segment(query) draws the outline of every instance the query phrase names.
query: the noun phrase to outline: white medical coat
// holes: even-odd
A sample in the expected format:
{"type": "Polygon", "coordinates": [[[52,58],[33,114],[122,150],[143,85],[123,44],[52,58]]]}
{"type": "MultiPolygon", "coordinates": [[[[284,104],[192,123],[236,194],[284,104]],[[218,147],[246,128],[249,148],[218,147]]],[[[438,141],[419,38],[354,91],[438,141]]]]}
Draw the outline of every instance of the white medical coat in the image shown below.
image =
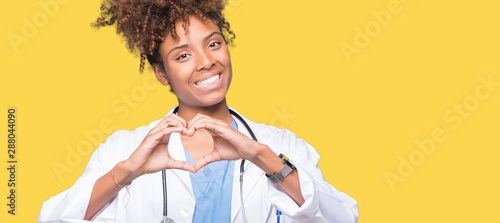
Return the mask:
{"type": "MultiPolygon", "coordinates": [[[[338,191],[325,180],[317,164],[320,157],[313,147],[290,131],[263,124],[258,124],[244,118],[260,142],[270,147],[276,154],[283,153],[296,165],[299,177],[301,192],[306,202],[300,207],[284,192],[276,185],[271,182],[260,168],[248,161],[245,162],[245,168],[243,188],[244,206],[248,222],[255,223],[264,222],[267,217],[270,207],[274,206],[270,222],[276,222],[275,208],[282,210],[281,222],[285,223],[298,222],[313,222],[344,223],[357,222],[358,216],[358,209],[356,201],[344,193],[338,191]]],[[[139,127],[133,131],[120,130],[115,132],[102,143],[92,155],[83,174],[72,187],[52,197],[43,203],[37,222],[49,223],[62,222],[88,222],[83,220],[95,181],[111,170],[117,163],[128,158],[143,140],[150,130],[162,120],[157,120],[146,126],[139,127]]],[[[161,171],[155,173],[144,175],[134,180],[128,190],[123,189],[91,220],[95,222],[113,222],[156,223],[162,221],[163,211],[163,196],[161,171]]],[[[191,222],[194,211],[195,203],[189,172],[180,170],[167,170],[168,204],[168,217],[173,219],[176,223],[191,222]]],[[[231,216],[232,222],[244,222],[240,204],[240,196],[239,173],[241,160],[237,160],[235,164],[231,208],[231,216]]],[[[180,136],[177,132],[170,135],[168,147],[170,155],[174,158],[180,160],[186,160],[180,136]]],[[[250,137],[249,133],[240,120],[234,118],[237,122],[240,132],[250,137]]]]}

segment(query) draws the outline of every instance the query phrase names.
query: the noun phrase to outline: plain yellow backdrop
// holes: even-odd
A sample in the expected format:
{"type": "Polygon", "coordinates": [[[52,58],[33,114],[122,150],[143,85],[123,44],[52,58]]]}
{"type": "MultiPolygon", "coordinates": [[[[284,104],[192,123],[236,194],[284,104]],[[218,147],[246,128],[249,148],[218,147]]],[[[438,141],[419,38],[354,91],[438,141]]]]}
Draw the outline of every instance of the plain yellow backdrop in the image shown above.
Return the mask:
{"type": "MultiPolygon", "coordinates": [[[[232,0],[226,11],[227,18],[236,34],[236,47],[231,49],[233,69],[233,82],[228,95],[229,104],[253,120],[290,129],[314,146],[322,157],[320,165],[328,182],[358,200],[360,213],[359,222],[500,222],[499,162],[500,148],[500,30],[500,4],[496,1],[424,1],[420,0],[296,1],[232,0]]],[[[71,186],[82,173],[93,149],[116,129],[133,129],[160,118],[177,102],[167,88],[156,84],[150,69],[139,75],[139,59],[128,52],[112,27],[94,31],[89,25],[98,15],[99,1],[53,0],[25,0],[6,2],[0,10],[1,22],[0,36],[1,40],[0,123],[4,123],[2,150],[0,154],[0,222],[35,222],[42,202],[71,186]],[[7,109],[16,108],[17,159],[16,174],[16,216],[8,215],[7,131],[7,109]]]]}

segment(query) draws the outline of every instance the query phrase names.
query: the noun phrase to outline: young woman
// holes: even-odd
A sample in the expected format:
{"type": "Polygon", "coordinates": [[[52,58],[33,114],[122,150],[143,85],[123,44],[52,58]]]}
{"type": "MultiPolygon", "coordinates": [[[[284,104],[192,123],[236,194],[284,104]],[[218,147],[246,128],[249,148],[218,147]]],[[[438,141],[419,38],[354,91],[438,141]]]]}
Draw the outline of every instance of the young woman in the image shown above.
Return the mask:
{"type": "Polygon", "coordinates": [[[84,173],[71,188],[51,198],[43,204],[38,222],[81,222],[86,220],[100,222],[162,222],[168,219],[177,222],[315,222],[356,222],[358,217],[356,201],[327,183],[317,165],[319,156],[313,147],[287,130],[253,122],[245,118],[228,106],[225,97],[230,85],[232,76],[231,62],[227,44],[235,38],[222,14],[224,2],[213,0],[120,0],[103,2],[101,17],[96,22],[97,27],[117,24],[118,32],[125,36],[132,51],[139,50],[141,57],[141,72],[144,67],[144,59],[148,59],[158,80],[164,85],[170,85],[179,103],[162,119],[131,131],[116,131],[93,154],[84,173]]]}

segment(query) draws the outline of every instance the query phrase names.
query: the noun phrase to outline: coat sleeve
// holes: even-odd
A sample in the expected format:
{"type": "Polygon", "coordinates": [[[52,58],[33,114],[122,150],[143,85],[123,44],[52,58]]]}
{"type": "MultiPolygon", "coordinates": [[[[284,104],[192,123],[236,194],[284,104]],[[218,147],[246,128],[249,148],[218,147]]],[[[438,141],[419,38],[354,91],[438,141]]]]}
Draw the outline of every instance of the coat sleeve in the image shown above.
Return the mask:
{"type": "MultiPolygon", "coordinates": [[[[116,153],[116,149],[128,144],[124,142],[123,131],[117,131],[105,140],[107,141],[100,145],[92,155],[82,176],[79,177],[72,187],[50,198],[43,203],[38,218],[38,222],[42,223],[71,222],[89,222],[82,220],[86,212],[87,208],[93,188],[94,182],[110,170],[114,165],[124,158],[116,153]]],[[[114,222],[117,205],[117,195],[91,220],[94,222],[114,222]]],[[[124,191],[123,189],[120,193],[124,191]]]]}
{"type": "Polygon", "coordinates": [[[279,148],[270,148],[277,153],[283,153],[288,156],[297,168],[300,184],[301,192],[306,202],[300,207],[277,185],[268,180],[268,184],[269,198],[272,204],[295,222],[317,222],[340,223],[346,223],[357,222],[358,216],[358,209],[357,202],[345,193],[339,191],[326,181],[318,165],[320,157],[316,150],[304,140],[297,138],[297,136],[289,130],[283,129],[276,137],[281,138],[280,142],[274,145],[279,148]]]}

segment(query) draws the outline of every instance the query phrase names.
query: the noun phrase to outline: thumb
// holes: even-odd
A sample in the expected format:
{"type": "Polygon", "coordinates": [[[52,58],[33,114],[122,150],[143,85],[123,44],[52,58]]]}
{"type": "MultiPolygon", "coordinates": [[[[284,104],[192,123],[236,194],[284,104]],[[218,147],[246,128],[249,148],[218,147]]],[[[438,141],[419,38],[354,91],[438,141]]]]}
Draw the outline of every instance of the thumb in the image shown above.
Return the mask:
{"type": "Polygon", "coordinates": [[[181,161],[173,159],[169,159],[167,162],[167,166],[166,164],[167,169],[177,169],[189,171],[195,173],[197,170],[194,165],[186,161],[181,161]]]}
{"type": "Polygon", "coordinates": [[[222,160],[222,158],[219,154],[215,152],[212,152],[204,156],[195,163],[194,167],[196,170],[197,171],[199,170],[208,164],[213,162],[222,160]]]}

